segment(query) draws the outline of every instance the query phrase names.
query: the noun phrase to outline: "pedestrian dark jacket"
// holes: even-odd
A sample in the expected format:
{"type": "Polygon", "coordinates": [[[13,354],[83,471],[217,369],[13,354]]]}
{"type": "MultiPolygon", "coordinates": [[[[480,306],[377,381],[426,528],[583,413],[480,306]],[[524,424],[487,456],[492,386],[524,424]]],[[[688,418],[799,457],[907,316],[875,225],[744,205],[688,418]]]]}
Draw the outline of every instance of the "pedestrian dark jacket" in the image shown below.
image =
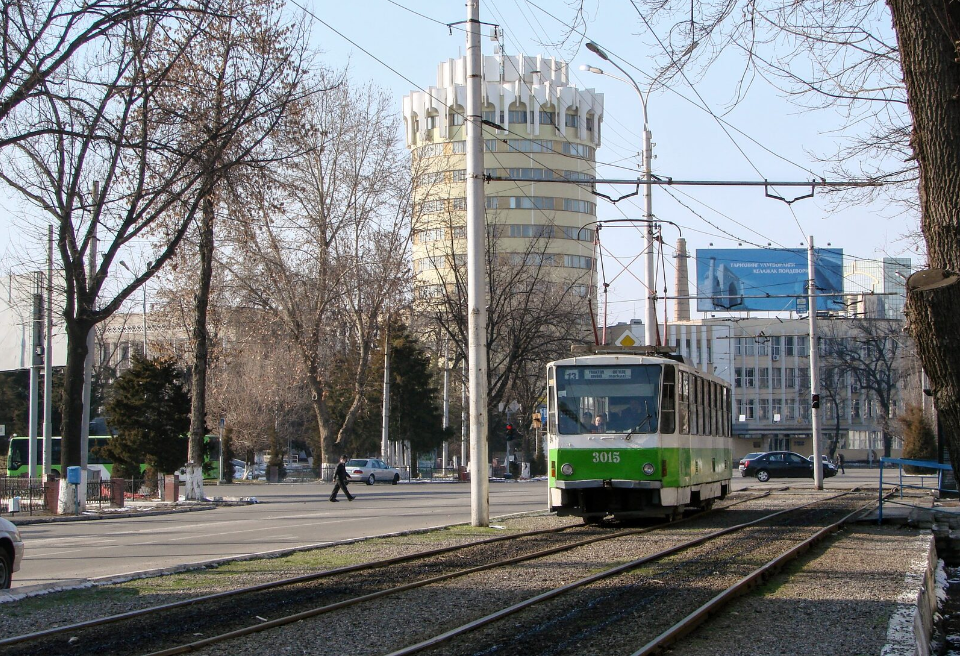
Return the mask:
{"type": "Polygon", "coordinates": [[[342,488],[349,482],[350,478],[346,471],[345,463],[339,462],[336,468],[335,473],[335,477],[340,484],[342,488]]]}

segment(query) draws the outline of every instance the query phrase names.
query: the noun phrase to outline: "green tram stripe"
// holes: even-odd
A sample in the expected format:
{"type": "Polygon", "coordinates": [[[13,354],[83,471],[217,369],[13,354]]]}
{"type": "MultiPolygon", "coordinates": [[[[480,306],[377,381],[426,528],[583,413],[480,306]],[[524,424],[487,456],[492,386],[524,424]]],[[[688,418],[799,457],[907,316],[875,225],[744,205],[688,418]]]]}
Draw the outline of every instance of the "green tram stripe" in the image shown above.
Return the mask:
{"type": "Polygon", "coordinates": [[[551,475],[549,481],[552,488],[558,480],[574,481],[581,480],[638,480],[661,481],[664,487],[674,487],[692,485],[730,479],[732,472],[732,451],[728,448],[713,448],[706,447],[689,449],[669,448],[589,449],[550,449],[550,462],[556,463],[556,476],[551,475]],[[569,476],[562,475],[560,469],[563,464],[573,465],[573,474],[569,476]],[[643,473],[642,466],[647,463],[654,464],[654,473],[649,476],[643,473]],[[666,476],[661,475],[664,462],[666,460],[666,476]]]}

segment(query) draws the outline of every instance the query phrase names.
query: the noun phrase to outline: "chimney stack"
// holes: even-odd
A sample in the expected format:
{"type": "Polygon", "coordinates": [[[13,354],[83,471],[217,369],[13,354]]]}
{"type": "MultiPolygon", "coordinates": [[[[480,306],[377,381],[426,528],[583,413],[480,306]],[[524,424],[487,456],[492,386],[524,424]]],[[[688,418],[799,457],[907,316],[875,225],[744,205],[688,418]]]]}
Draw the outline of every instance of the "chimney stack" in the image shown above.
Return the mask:
{"type": "Polygon", "coordinates": [[[687,260],[688,258],[685,239],[679,238],[677,242],[675,259],[677,260],[676,265],[676,280],[677,300],[674,305],[674,322],[690,321],[689,282],[687,260]]]}

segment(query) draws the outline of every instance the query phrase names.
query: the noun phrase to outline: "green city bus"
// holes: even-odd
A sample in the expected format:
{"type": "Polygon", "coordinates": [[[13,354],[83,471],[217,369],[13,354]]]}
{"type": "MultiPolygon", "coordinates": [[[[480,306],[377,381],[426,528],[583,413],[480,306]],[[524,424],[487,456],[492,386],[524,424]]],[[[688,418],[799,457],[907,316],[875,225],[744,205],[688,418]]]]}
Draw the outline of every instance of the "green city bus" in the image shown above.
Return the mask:
{"type": "MultiPolygon", "coordinates": [[[[7,477],[18,477],[28,475],[28,462],[29,436],[13,436],[9,441],[6,472],[7,477]]],[[[99,470],[101,480],[109,480],[112,474],[113,465],[110,460],[100,455],[99,448],[106,444],[112,437],[111,435],[90,435],[88,441],[88,470],[99,470]]],[[[219,437],[214,435],[207,435],[208,452],[205,457],[204,478],[208,480],[219,480],[219,437]]],[[[53,436],[52,441],[52,470],[58,477],[61,473],[61,436],[53,436]]],[[[37,462],[36,477],[42,476],[43,450],[43,437],[37,437],[37,462]]],[[[141,464],[141,472],[146,468],[146,464],[141,464]]]]}

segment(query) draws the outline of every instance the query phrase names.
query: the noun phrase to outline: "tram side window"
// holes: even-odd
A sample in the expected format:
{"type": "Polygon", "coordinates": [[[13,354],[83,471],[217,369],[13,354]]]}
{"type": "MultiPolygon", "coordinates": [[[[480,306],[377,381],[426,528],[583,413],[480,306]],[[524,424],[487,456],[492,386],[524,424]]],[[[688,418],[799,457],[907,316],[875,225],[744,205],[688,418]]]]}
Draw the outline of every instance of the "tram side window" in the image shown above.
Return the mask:
{"type": "Polygon", "coordinates": [[[689,434],[689,413],[690,375],[686,372],[680,372],[680,384],[678,408],[679,418],[679,432],[682,434],[689,434]]]}
{"type": "Polygon", "coordinates": [[[719,426],[718,415],[718,405],[717,401],[718,393],[717,384],[714,382],[709,382],[710,397],[709,401],[710,411],[710,427],[709,431],[711,435],[717,435],[719,426]]]}
{"type": "Polygon", "coordinates": [[[732,419],[731,398],[729,389],[725,387],[723,389],[723,430],[722,434],[726,437],[730,437],[732,426],[732,419]]]}
{"type": "Polygon", "coordinates": [[[675,367],[671,365],[665,365],[663,372],[660,431],[667,434],[674,433],[676,428],[675,419],[675,396],[676,392],[675,377],[675,367]]]}
{"type": "Polygon", "coordinates": [[[555,395],[555,389],[553,384],[548,385],[548,423],[547,427],[548,433],[556,435],[557,431],[557,417],[555,395]]]}
{"type": "Polygon", "coordinates": [[[692,375],[691,380],[691,434],[700,435],[701,418],[700,395],[701,393],[700,380],[696,375],[692,375]]]}

